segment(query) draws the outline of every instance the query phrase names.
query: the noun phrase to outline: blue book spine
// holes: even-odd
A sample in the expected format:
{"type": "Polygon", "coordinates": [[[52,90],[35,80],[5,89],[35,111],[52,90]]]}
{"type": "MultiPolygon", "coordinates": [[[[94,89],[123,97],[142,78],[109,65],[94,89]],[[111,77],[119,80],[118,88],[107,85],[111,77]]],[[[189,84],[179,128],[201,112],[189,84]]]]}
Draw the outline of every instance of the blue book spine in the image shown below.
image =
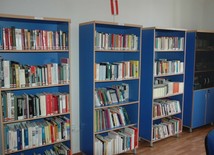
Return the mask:
{"type": "Polygon", "coordinates": [[[45,128],[43,124],[42,127],[42,144],[45,144],[46,143],[45,134],[45,128]]]}
{"type": "Polygon", "coordinates": [[[28,134],[28,128],[25,127],[24,130],[24,138],[25,148],[28,148],[29,143],[28,134]]]}
{"type": "Polygon", "coordinates": [[[3,48],[3,28],[4,27],[0,26],[0,50],[4,49],[3,48]]]}

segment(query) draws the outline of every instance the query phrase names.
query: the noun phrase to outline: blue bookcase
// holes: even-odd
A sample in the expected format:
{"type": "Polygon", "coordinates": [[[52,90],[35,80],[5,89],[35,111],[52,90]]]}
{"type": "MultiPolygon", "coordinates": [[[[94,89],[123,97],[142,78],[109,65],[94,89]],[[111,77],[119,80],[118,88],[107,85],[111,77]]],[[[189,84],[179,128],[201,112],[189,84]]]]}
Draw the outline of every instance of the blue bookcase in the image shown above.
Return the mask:
{"type": "MultiPolygon", "coordinates": [[[[63,143],[69,149],[68,151],[72,155],[71,146],[71,126],[71,116],[70,77],[69,60],[70,56],[69,39],[69,35],[70,19],[47,18],[43,17],[23,16],[4,14],[0,14],[0,37],[1,79],[1,86],[0,90],[1,94],[0,119],[1,129],[0,149],[2,155],[11,154],[18,155],[37,154],[41,153],[42,154],[47,150],[53,149],[54,145],[63,143]],[[31,95],[33,96],[45,93],[48,94],[66,94],[66,107],[66,111],[61,112],[58,108],[56,113],[52,111],[51,107],[60,108],[55,105],[53,100],[44,102],[46,105],[41,105],[44,103],[39,99],[33,104],[35,105],[33,117],[25,118],[24,113],[32,114],[30,109],[27,113],[25,106],[30,107],[30,100],[23,100],[20,104],[24,111],[21,115],[16,108],[16,100],[11,104],[13,109],[9,109],[10,98],[7,98],[5,103],[4,96],[6,93],[10,93],[16,96],[31,95]],[[39,137],[44,138],[47,134],[49,135],[60,136],[59,132],[62,127],[59,122],[55,121],[56,124],[49,124],[50,130],[45,131],[43,121],[66,117],[67,119],[67,126],[63,126],[66,131],[61,131],[61,133],[66,133],[66,137],[55,137],[50,141],[42,141],[42,145],[40,144],[41,140],[39,137]],[[47,109],[50,108],[48,112],[44,111],[46,115],[41,116],[39,111],[37,114],[35,109],[41,111],[43,106],[47,109]],[[31,123],[32,135],[30,135],[30,128],[21,127],[21,123],[31,123]],[[13,62],[18,63],[18,68],[14,74],[12,67],[13,62]],[[22,67],[28,67],[28,71],[26,68],[23,75],[21,72],[22,67]],[[53,64],[58,65],[55,69],[56,73],[50,70],[54,69],[53,64]],[[23,119],[16,119],[16,115],[23,116],[23,119]],[[47,64],[52,64],[51,69],[47,69],[47,64]],[[18,137],[8,136],[12,132],[18,137]],[[9,67],[3,62],[7,62],[11,66],[9,67]],[[6,120],[7,116],[13,119],[6,120]],[[48,107],[46,102],[50,103],[50,107],[48,107]],[[8,115],[15,115],[15,119],[11,116],[8,115]],[[44,67],[44,70],[38,69],[44,67]],[[53,128],[53,125],[59,129],[53,128]],[[21,35],[16,33],[21,32],[21,35]],[[61,67],[66,65],[66,68],[61,67]],[[10,76],[5,74],[10,73],[10,76]]],[[[56,101],[58,106],[62,104],[58,97],[56,101]]],[[[52,136],[48,138],[53,138],[52,136]]]]}
{"type": "Polygon", "coordinates": [[[142,68],[141,77],[141,92],[140,99],[141,103],[140,114],[140,130],[139,134],[142,139],[150,142],[151,147],[153,143],[171,136],[179,135],[180,132],[182,132],[183,106],[184,91],[183,90],[185,78],[185,60],[186,48],[185,50],[186,30],[172,29],[152,27],[153,28],[142,28],[142,51],[141,70],[142,68]]]}
{"type": "Polygon", "coordinates": [[[214,119],[214,114],[211,112],[213,108],[213,89],[214,83],[213,78],[214,74],[213,69],[213,63],[214,53],[213,55],[214,47],[213,41],[214,39],[214,33],[211,31],[187,31],[187,50],[186,61],[187,59],[186,68],[186,79],[187,85],[185,85],[185,89],[184,112],[184,117],[183,124],[190,129],[190,132],[192,132],[192,129],[208,124],[213,123],[214,119]]]}
{"type": "MultiPolygon", "coordinates": [[[[131,147],[128,143],[126,150],[118,150],[110,153],[114,154],[118,154],[125,151],[131,150],[135,150],[138,146],[139,111],[140,105],[140,78],[141,44],[141,27],[134,25],[122,25],[115,23],[107,22],[94,21],[80,24],[79,28],[80,68],[80,142],[80,150],[87,154],[102,154],[104,151],[98,152],[100,148],[96,144],[99,136],[109,139],[109,133],[113,133],[124,132],[128,128],[135,132],[135,144],[131,147]],[[104,125],[104,127],[98,128],[97,126],[104,124],[102,120],[100,121],[101,116],[96,115],[101,111],[111,110],[113,109],[125,109],[128,119],[125,124],[120,122],[119,125],[113,126],[104,125]],[[126,85],[125,91],[123,90],[121,95],[128,95],[125,100],[120,100],[114,103],[112,99],[109,104],[103,104],[99,105],[100,102],[105,102],[102,97],[97,99],[98,93],[101,89],[107,90],[107,92],[115,86],[120,86],[124,84],[126,85]],[[100,65],[104,64],[104,73],[100,66],[100,65]],[[118,69],[121,64],[124,68],[118,69]],[[110,77],[109,74],[109,65],[110,67],[110,77]],[[128,67],[129,71],[124,69],[128,67]],[[116,67],[118,70],[114,71],[116,67]]],[[[106,115],[101,118],[105,121],[109,121],[109,119],[106,115]]],[[[116,144],[108,149],[116,149],[116,144]]],[[[116,116],[119,117],[120,114],[116,116]]],[[[111,117],[112,113],[110,113],[111,117]]]]}

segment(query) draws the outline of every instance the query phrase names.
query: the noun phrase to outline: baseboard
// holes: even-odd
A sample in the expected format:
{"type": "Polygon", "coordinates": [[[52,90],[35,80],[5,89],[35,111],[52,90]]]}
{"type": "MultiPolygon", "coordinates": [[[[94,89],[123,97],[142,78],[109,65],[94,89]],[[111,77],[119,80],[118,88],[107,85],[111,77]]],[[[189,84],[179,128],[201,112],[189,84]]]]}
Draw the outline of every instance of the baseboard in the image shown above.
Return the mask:
{"type": "Polygon", "coordinates": [[[77,152],[79,153],[72,154],[75,155],[83,155],[82,152],[77,152]]]}

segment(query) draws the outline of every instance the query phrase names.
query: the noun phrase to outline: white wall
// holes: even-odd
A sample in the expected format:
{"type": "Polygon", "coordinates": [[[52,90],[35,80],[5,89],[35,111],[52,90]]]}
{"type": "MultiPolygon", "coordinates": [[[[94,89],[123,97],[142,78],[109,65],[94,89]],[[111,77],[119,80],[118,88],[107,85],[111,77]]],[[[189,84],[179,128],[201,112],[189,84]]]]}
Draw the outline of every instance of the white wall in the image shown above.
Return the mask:
{"type": "MultiPolygon", "coordinates": [[[[29,15],[39,17],[49,17],[70,18],[72,22],[71,27],[71,33],[72,65],[71,63],[72,71],[72,119],[74,127],[74,131],[72,132],[73,140],[72,139],[73,152],[75,153],[80,151],[79,142],[79,62],[78,64],[79,56],[79,43],[78,30],[79,23],[94,20],[113,21],[113,18],[110,13],[110,0],[0,0],[0,13],[5,13],[21,15],[29,15]]],[[[144,27],[153,26],[193,29],[214,29],[214,21],[212,20],[214,3],[214,0],[119,0],[119,16],[115,17],[115,21],[121,23],[126,23],[143,25],[144,27]]]]}

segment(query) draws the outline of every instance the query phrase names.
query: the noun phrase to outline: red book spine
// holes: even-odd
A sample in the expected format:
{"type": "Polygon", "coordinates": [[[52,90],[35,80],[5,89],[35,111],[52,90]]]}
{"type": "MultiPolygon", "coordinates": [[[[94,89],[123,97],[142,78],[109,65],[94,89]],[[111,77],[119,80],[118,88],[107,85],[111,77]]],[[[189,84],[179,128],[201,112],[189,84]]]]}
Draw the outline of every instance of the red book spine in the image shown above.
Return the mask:
{"type": "Polygon", "coordinates": [[[46,94],[46,114],[47,116],[51,114],[51,106],[50,103],[51,105],[50,98],[49,94],[46,94]]]}
{"type": "Polygon", "coordinates": [[[57,95],[53,95],[53,99],[54,111],[53,110],[54,114],[58,114],[59,113],[59,109],[58,106],[59,108],[58,101],[58,96],[57,95]]]}
{"type": "Polygon", "coordinates": [[[112,15],[114,15],[114,6],[113,1],[115,0],[110,0],[111,12],[112,15]]]}
{"type": "Polygon", "coordinates": [[[118,15],[119,13],[118,4],[118,0],[115,0],[115,6],[116,12],[115,10],[116,13],[114,14],[118,15]]]}

